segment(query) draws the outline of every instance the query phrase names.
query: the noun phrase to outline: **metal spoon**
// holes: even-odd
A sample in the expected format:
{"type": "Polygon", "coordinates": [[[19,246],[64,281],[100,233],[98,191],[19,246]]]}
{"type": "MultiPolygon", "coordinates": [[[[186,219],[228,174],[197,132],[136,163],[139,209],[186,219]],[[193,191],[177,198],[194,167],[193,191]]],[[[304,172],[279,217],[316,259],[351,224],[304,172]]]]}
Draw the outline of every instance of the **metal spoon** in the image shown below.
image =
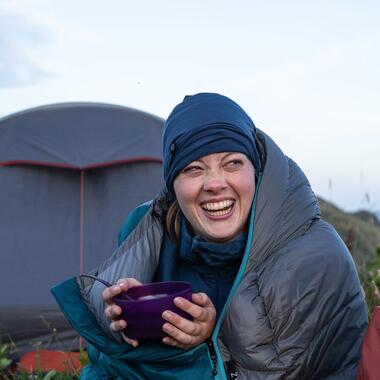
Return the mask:
{"type": "MultiPolygon", "coordinates": [[[[85,274],[80,274],[79,277],[86,277],[100,282],[107,287],[110,287],[115,285],[105,280],[93,275],[85,274]]],[[[122,292],[116,297],[123,299],[129,300],[133,300],[135,299],[124,292],[122,292]]]]}

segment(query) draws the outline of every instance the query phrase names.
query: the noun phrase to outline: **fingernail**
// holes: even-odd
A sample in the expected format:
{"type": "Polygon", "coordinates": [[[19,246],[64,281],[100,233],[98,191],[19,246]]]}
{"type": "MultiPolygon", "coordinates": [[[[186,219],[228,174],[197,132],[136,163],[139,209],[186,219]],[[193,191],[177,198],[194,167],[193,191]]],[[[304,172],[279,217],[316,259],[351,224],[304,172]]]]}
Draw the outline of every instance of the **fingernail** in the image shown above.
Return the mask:
{"type": "Polygon", "coordinates": [[[117,284],[113,286],[113,290],[116,291],[120,291],[121,290],[119,284],[118,286],[117,284]]]}
{"type": "Polygon", "coordinates": [[[165,318],[170,318],[172,315],[170,311],[164,311],[162,315],[164,319],[165,318]]]}
{"type": "Polygon", "coordinates": [[[166,344],[170,343],[169,342],[169,339],[165,337],[165,338],[162,339],[162,342],[166,344]]]}
{"type": "Polygon", "coordinates": [[[177,297],[177,298],[174,299],[174,303],[178,306],[179,306],[183,305],[183,301],[182,299],[177,297]]]}
{"type": "Polygon", "coordinates": [[[172,329],[170,325],[171,324],[164,324],[163,326],[163,330],[166,332],[170,333],[172,329]]]}

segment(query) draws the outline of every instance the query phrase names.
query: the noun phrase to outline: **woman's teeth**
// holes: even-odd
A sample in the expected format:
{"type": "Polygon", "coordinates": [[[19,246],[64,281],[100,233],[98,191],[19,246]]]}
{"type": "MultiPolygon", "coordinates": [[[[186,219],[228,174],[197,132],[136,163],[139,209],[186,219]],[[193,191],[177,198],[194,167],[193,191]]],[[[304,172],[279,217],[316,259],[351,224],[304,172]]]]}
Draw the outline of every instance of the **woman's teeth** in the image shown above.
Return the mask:
{"type": "Polygon", "coordinates": [[[210,202],[203,205],[202,208],[209,214],[213,216],[221,216],[226,214],[229,213],[233,205],[233,201],[231,200],[224,200],[226,201],[214,202],[210,202]]]}

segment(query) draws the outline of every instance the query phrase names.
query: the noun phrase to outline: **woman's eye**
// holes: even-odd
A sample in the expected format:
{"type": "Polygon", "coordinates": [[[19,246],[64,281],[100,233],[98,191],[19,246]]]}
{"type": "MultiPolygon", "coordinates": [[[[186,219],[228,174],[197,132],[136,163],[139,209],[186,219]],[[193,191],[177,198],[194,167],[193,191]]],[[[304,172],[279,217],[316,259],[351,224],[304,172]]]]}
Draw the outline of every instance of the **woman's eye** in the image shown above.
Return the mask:
{"type": "Polygon", "coordinates": [[[185,174],[196,174],[201,172],[202,170],[203,169],[199,166],[194,165],[186,167],[183,171],[185,174]]]}
{"type": "Polygon", "coordinates": [[[232,169],[239,168],[243,165],[243,161],[239,159],[236,159],[228,161],[226,165],[227,167],[232,169]]]}

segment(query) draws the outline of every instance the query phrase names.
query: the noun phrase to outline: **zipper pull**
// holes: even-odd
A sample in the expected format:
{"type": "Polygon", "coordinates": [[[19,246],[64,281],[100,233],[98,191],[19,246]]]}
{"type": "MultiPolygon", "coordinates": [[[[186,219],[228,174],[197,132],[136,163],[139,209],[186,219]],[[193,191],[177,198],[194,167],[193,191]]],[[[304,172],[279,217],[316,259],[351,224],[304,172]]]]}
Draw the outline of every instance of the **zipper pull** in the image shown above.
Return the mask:
{"type": "Polygon", "coordinates": [[[212,362],[213,366],[213,376],[214,378],[217,374],[217,358],[216,353],[213,342],[212,341],[210,337],[207,341],[207,344],[209,349],[212,362]]]}

